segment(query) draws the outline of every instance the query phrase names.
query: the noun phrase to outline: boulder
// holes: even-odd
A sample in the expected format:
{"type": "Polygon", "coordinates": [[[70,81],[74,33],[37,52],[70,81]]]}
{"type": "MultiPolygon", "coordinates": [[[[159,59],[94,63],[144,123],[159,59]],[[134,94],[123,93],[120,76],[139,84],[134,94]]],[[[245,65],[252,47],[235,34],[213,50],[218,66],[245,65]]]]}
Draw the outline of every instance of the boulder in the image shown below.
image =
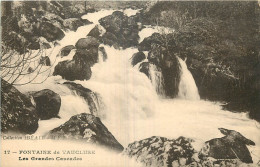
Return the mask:
{"type": "Polygon", "coordinates": [[[87,64],[91,67],[92,66],[96,63],[98,62],[98,47],[91,47],[93,48],[85,49],[77,49],[75,54],[73,58],[73,60],[77,60],[75,61],[82,63],[87,64]]]}
{"type": "Polygon", "coordinates": [[[110,43],[110,46],[114,44],[115,40],[121,47],[125,48],[133,46],[136,46],[138,43],[139,37],[138,32],[139,32],[137,23],[136,23],[135,19],[129,17],[125,15],[124,14],[124,13],[119,11],[115,11],[112,15],[107,16],[99,20],[101,26],[103,26],[108,34],[108,32],[114,35],[113,40],[111,37],[113,36],[107,34],[103,38],[103,41],[107,43],[110,43]]]}
{"type": "Polygon", "coordinates": [[[51,66],[51,62],[49,57],[48,56],[44,56],[40,58],[39,63],[40,64],[44,65],[45,66],[51,66]]]}
{"type": "Polygon", "coordinates": [[[62,76],[62,78],[73,81],[74,80],[86,80],[90,79],[90,78],[92,74],[91,69],[88,63],[81,62],[74,60],[66,60],[68,61],[63,61],[58,63],[55,67],[53,75],[58,75],[62,76]]]}
{"type": "Polygon", "coordinates": [[[16,132],[26,134],[31,134],[33,133],[37,130],[38,126],[38,121],[39,119],[35,108],[31,102],[30,98],[20,92],[14,87],[2,79],[1,80],[1,131],[5,133],[10,132],[16,132]]]}
{"type": "Polygon", "coordinates": [[[131,64],[134,66],[138,63],[142,61],[146,58],[145,54],[142,52],[138,52],[134,54],[131,59],[131,61],[132,59],[131,64]]]}
{"type": "Polygon", "coordinates": [[[146,38],[144,38],[144,39],[138,46],[138,50],[141,51],[149,51],[153,48],[150,47],[155,44],[160,45],[164,44],[163,43],[163,39],[162,41],[163,38],[161,34],[157,33],[153,33],[152,35],[146,38]]]}
{"type": "Polygon", "coordinates": [[[255,143],[249,139],[248,139],[242,135],[238,132],[233,130],[223,129],[225,128],[219,128],[220,132],[226,136],[223,136],[225,137],[212,139],[206,142],[205,141],[205,146],[200,150],[199,156],[201,159],[205,159],[205,157],[211,157],[215,159],[223,159],[221,160],[230,159],[238,159],[245,163],[253,163],[251,155],[246,145],[255,145],[255,143]]]}
{"type": "Polygon", "coordinates": [[[58,114],[60,109],[61,103],[61,99],[60,95],[48,89],[46,89],[39,91],[35,92],[31,92],[30,94],[32,97],[36,105],[36,110],[38,115],[40,119],[45,120],[58,117],[58,114]]]}
{"type": "Polygon", "coordinates": [[[68,46],[63,47],[60,52],[60,56],[63,57],[68,56],[71,51],[71,50],[75,49],[75,46],[71,45],[66,45],[68,46]]]}
{"type": "Polygon", "coordinates": [[[98,39],[99,37],[105,33],[105,31],[103,27],[99,25],[96,25],[88,34],[87,36],[91,36],[98,39]]]}
{"type": "Polygon", "coordinates": [[[84,113],[77,115],[73,116],[66,122],[62,125],[50,131],[46,136],[46,138],[57,138],[73,140],[80,140],[80,141],[92,144],[97,145],[103,146],[114,151],[120,152],[124,149],[123,147],[115,138],[100,120],[99,118],[93,115],[85,113],[84,113]]]}
{"type": "Polygon", "coordinates": [[[99,21],[100,25],[104,27],[107,31],[113,33],[113,34],[117,34],[121,33],[122,29],[123,28],[127,26],[128,24],[128,18],[124,13],[119,11],[115,11],[114,13],[113,11],[113,14],[100,19],[99,21]]]}
{"type": "Polygon", "coordinates": [[[97,47],[99,46],[99,42],[96,38],[89,36],[85,37],[87,38],[82,38],[78,40],[75,46],[76,46],[76,49],[89,49],[93,47],[97,47]]]}
{"type": "Polygon", "coordinates": [[[192,140],[184,137],[180,137],[176,140],[170,139],[165,138],[165,137],[154,136],[149,138],[134,142],[128,145],[128,147],[124,150],[123,154],[127,155],[135,160],[144,164],[144,166],[151,167],[155,166],[156,167],[164,167],[171,166],[176,162],[177,166],[186,165],[192,162],[192,157],[195,152],[195,151],[191,144],[192,140]]]}
{"type": "Polygon", "coordinates": [[[39,31],[38,29],[40,36],[41,36],[47,39],[48,42],[51,42],[57,40],[61,40],[65,35],[63,31],[59,28],[48,22],[42,22],[39,27],[39,31]]]}
{"type": "Polygon", "coordinates": [[[77,95],[78,95],[84,98],[87,103],[89,107],[90,113],[94,115],[95,116],[100,116],[98,111],[104,107],[104,103],[102,101],[101,96],[97,93],[94,92],[87,88],[86,88],[79,84],[77,84],[73,82],[64,82],[66,83],[62,83],[65,85],[77,95]]]}
{"type": "Polygon", "coordinates": [[[116,49],[120,48],[119,43],[118,45],[118,40],[116,36],[117,35],[112,34],[114,33],[107,32],[105,33],[103,33],[105,34],[101,37],[100,42],[106,44],[104,45],[114,46],[116,49]]]}

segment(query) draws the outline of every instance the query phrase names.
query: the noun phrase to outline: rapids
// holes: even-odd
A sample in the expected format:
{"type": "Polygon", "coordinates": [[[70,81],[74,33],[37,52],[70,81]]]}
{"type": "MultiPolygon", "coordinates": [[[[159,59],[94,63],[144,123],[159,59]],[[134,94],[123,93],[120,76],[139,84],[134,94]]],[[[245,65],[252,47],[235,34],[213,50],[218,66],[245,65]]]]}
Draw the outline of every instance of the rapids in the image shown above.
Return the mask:
{"type": "MultiPolygon", "coordinates": [[[[124,50],[119,50],[105,45],[104,47],[109,57],[105,62],[101,61],[92,67],[92,76],[90,80],[86,81],[73,81],[100,94],[106,106],[103,110],[99,112],[101,120],[120,143],[125,147],[132,142],[153,136],[161,136],[171,138],[175,138],[182,136],[193,138],[195,140],[194,147],[199,149],[202,143],[210,139],[223,136],[217,129],[221,127],[238,131],[246,137],[254,141],[257,145],[249,148],[255,163],[259,161],[260,153],[260,138],[259,123],[248,118],[245,113],[234,113],[223,110],[218,102],[212,102],[200,100],[198,91],[195,82],[184,61],[179,59],[182,69],[179,98],[173,99],[166,99],[157,95],[156,90],[149,78],[136,68],[131,66],[130,59],[134,53],[138,52],[137,48],[128,48],[124,50]]],[[[40,84],[31,84],[16,86],[21,92],[34,91],[44,89],[50,89],[61,95],[62,102],[60,112],[60,119],[43,120],[39,121],[39,128],[35,134],[42,135],[65,122],[73,115],[85,112],[89,113],[88,106],[84,99],[76,95],[65,86],[61,84],[66,81],[59,76],[50,76],[47,80],[40,84]]],[[[35,82],[39,81],[53,71],[56,64],[64,59],[57,57],[61,48],[67,45],[74,45],[79,38],[84,38],[93,27],[97,24],[99,19],[113,13],[113,10],[103,10],[98,12],[85,15],[81,18],[91,20],[94,24],[79,27],[76,32],[66,32],[65,38],[59,41],[60,45],[49,49],[51,62],[54,63],[53,67],[40,75],[35,82]]],[[[157,31],[153,28],[149,27],[144,29],[139,33],[141,41],[146,37],[157,31]]],[[[26,81],[30,76],[26,76],[21,81],[26,81]]],[[[65,59],[72,59],[73,53],[65,59]]],[[[132,13],[131,10],[126,12],[132,13]]]]}

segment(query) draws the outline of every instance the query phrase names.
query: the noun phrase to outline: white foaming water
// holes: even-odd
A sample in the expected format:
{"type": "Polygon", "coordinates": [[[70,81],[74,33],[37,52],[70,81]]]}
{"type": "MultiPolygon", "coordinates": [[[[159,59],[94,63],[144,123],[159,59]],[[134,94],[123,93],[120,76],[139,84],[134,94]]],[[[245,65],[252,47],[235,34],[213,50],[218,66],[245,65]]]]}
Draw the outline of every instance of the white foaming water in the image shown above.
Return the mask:
{"type": "Polygon", "coordinates": [[[123,11],[125,14],[126,15],[129,17],[132,16],[136,15],[140,10],[141,9],[135,10],[130,8],[128,9],[123,10],[123,11]]]}
{"type": "Polygon", "coordinates": [[[146,26],[146,28],[143,28],[139,33],[139,38],[140,36],[139,43],[143,41],[145,37],[146,38],[150,36],[154,33],[158,33],[165,34],[173,33],[174,31],[174,29],[166,27],[160,26],[152,26],[148,25],[150,26],[146,26]]]}
{"type": "Polygon", "coordinates": [[[184,62],[181,58],[177,57],[178,60],[180,65],[180,70],[181,70],[180,74],[180,78],[179,89],[178,96],[183,99],[192,100],[199,100],[200,98],[197,86],[196,85],[195,81],[191,73],[188,69],[185,60],[184,62]]]}
{"type": "Polygon", "coordinates": [[[105,17],[112,14],[115,10],[102,10],[97,12],[91,13],[87,13],[89,14],[84,15],[80,18],[85,19],[86,19],[94,23],[95,24],[99,24],[98,20],[101,18],[105,17]]]}
{"type": "MultiPolygon", "coordinates": [[[[202,143],[210,139],[223,136],[217,129],[221,127],[238,131],[243,135],[256,143],[256,146],[250,148],[254,162],[258,162],[260,155],[260,140],[259,123],[247,118],[245,114],[228,112],[221,109],[220,105],[210,102],[199,100],[199,95],[194,90],[190,90],[189,86],[180,86],[186,89],[186,93],[184,97],[192,97],[189,99],[197,99],[196,101],[183,99],[160,99],[157,95],[153,85],[146,75],[139,72],[137,68],[133,68],[129,60],[133,54],[137,52],[137,48],[129,48],[125,50],[117,50],[112,47],[104,46],[108,56],[107,61],[96,64],[92,67],[92,76],[90,80],[86,81],[74,81],[100,94],[106,106],[100,115],[102,121],[119,142],[125,147],[132,142],[153,136],[161,136],[171,138],[176,138],[180,136],[189,137],[195,139],[195,146],[198,151],[202,143]]],[[[24,92],[35,90],[39,90],[47,88],[52,90],[61,95],[62,101],[60,113],[61,119],[53,119],[39,122],[40,126],[36,134],[43,134],[52,129],[62,124],[72,116],[79,113],[85,112],[89,112],[88,106],[82,98],[74,95],[67,87],[60,84],[64,81],[59,77],[52,76],[40,85],[31,84],[17,87],[24,92]]],[[[197,87],[184,61],[179,60],[185,77],[180,80],[193,83],[192,88],[197,87]]],[[[103,17],[110,12],[89,14],[83,18],[96,16],[103,17]]],[[[84,30],[84,34],[74,34],[78,37],[84,37],[88,32],[84,30]]],[[[92,159],[101,159],[98,154],[92,159]]],[[[71,40],[72,44],[77,40],[71,40]]]]}

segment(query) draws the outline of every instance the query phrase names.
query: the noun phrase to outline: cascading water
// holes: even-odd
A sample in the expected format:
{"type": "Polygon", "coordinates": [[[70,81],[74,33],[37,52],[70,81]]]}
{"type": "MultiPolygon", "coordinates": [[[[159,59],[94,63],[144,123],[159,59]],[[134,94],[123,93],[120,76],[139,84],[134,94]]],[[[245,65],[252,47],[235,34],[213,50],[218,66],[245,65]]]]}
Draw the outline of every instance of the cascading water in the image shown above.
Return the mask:
{"type": "Polygon", "coordinates": [[[177,57],[178,61],[180,65],[180,72],[181,70],[180,77],[179,90],[178,95],[181,99],[194,100],[199,100],[200,98],[197,86],[196,85],[195,81],[191,73],[188,69],[185,60],[184,62],[181,58],[177,57]]]}
{"type": "MultiPolygon", "coordinates": [[[[92,72],[92,76],[90,80],[86,81],[73,81],[100,94],[105,105],[104,109],[99,115],[102,121],[119,142],[126,147],[129,143],[147,138],[153,136],[159,136],[171,138],[175,138],[182,136],[193,138],[198,150],[200,144],[210,139],[223,136],[219,133],[218,128],[222,127],[238,131],[242,134],[256,143],[256,146],[249,148],[251,152],[259,156],[260,154],[260,134],[258,128],[259,124],[248,118],[242,113],[233,113],[222,110],[220,106],[214,103],[200,100],[197,88],[194,80],[184,61],[178,58],[181,68],[181,80],[179,88],[179,97],[182,99],[161,99],[157,96],[156,91],[157,87],[160,91],[162,80],[161,76],[156,74],[156,68],[151,65],[152,83],[156,82],[156,90],[149,79],[135,67],[133,68],[129,60],[133,54],[139,51],[135,48],[128,48],[124,50],[118,50],[112,47],[104,46],[107,53],[107,61],[100,61],[91,68],[92,72]]],[[[57,127],[65,122],[72,116],[84,112],[89,112],[89,106],[82,98],[74,94],[65,86],[59,83],[66,82],[58,76],[52,76],[43,83],[39,85],[31,84],[20,86],[17,88],[23,92],[35,90],[50,89],[61,95],[62,100],[61,104],[60,115],[61,119],[54,119],[43,121],[39,121],[39,128],[36,134],[42,135],[52,129],[57,127]]],[[[55,48],[51,58],[52,63],[62,46],[71,44],[74,45],[79,38],[85,37],[95,24],[85,26],[81,27],[76,32],[66,33],[65,40],[60,42],[61,46],[55,48]]],[[[112,11],[101,11],[81,17],[86,18],[98,25],[98,19],[112,13],[112,11]]],[[[98,154],[92,159],[100,159],[99,155],[107,158],[108,154],[98,154]]],[[[71,149],[73,146],[62,145],[62,149],[66,148],[71,149]]],[[[256,156],[252,155],[255,163],[260,159],[256,156]]],[[[63,60],[58,57],[56,63],[63,60]]],[[[103,166],[108,165],[106,160],[105,163],[103,166]]],[[[141,39],[145,38],[141,35],[141,39]]]]}
{"type": "Polygon", "coordinates": [[[154,86],[154,87],[156,91],[159,95],[163,96],[165,95],[164,82],[164,81],[161,69],[160,69],[155,65],[150,63],[149,66],[149,76],[153,86],[154,86]]]}

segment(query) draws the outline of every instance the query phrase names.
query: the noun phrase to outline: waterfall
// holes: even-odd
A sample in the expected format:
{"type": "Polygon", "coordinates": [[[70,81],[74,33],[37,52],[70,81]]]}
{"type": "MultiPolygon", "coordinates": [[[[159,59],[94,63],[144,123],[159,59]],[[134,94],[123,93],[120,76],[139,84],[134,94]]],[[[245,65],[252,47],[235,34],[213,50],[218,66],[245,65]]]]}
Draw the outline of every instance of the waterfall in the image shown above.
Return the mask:
{"type": "Polygon", "coordinates": [[[180,65],[180,71],[181,71],[179,87],[178,97],[183,98],[181,99],[195,100],[199,100],[200,98],[197,86],[196,85],[195,81],[191,73],[188,69],[185,60],[184,62],[181,58],[177,57],[178,60],[180,65]]]}
{"type": "Polygon", "coordinates": [[[154,86],[155,89],[158,94],[164,96],[165,94],[164,85],[164,81],[162,73],[160,68],[159,68],[155,65],[150,63],[149,66],[149,75],[151,76],[149,76],[153,86],[154,86]]]}

